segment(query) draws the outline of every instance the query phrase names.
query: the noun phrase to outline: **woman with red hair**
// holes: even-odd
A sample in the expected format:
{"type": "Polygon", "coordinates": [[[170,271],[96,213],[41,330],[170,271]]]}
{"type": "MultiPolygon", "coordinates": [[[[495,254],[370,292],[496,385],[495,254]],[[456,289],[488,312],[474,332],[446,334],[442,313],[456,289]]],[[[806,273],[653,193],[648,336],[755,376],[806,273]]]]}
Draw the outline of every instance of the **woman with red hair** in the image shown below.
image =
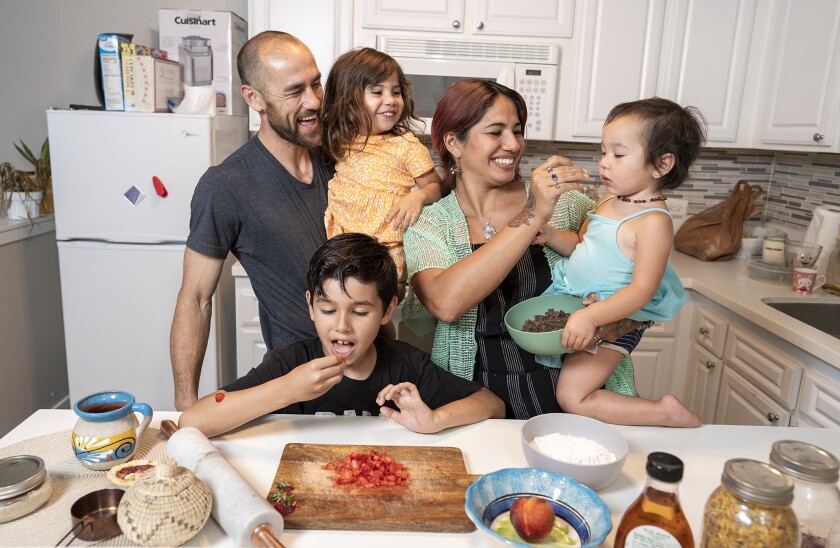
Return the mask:
{"type": "MultiPolygon", "coordinates": [[[[539,295],[551,284],[551,268],[560,256],[544,245],[546,237],[542,228],[547,224],[563,230],[578,230],[594,202],[578,191],[589,174],[562,156],[552,156],[532,171],[529,183],[523,180],[518,169],[525,147],[524,132],[528,113],[522,95],[493,81],[466,80],[453,84],[441,98],[433,115],[432,144],[447,173],[441,184],[446,197],[425,208],[416,223],[405,234],[404,241],[410,291],[402,310],[403,323],[422,337],[424,330],[435,329],[432,359],[443,368],[484,385],[505,401],[507,418],[522,419],[544,413],[561,411],[554,393],[559,370],[536,363],[534,356],[515,345],[504,326],[504,315],[514,304],[539,295]]],[[[625,394],[636,395],[631,361],[624,360],[605,387],[625,394]]]]}

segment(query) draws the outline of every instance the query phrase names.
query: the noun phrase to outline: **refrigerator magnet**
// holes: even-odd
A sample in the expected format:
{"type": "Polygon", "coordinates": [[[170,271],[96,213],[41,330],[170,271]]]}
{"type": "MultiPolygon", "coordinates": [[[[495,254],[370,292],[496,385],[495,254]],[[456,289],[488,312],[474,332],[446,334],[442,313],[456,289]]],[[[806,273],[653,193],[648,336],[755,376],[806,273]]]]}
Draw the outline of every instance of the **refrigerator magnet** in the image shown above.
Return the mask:
{"type": "Polygon", "coordinates": [[[131,205],[135,206],[141,201],[145,198],[145,194],[135,186],[131,186],[123,195],[128,201],[131,205]]]}

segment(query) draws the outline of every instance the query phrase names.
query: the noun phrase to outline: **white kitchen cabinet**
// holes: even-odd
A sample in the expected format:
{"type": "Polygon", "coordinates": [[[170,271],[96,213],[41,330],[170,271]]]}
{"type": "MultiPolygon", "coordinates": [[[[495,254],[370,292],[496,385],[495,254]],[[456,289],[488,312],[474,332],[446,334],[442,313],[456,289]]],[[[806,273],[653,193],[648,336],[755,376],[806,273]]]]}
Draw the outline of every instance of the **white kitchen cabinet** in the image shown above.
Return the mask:
{"type": "Polygon", "coordinates": [[[707,140],[712,143],[731,144],[737,140],[741,110],[757,0],[679,0],[669,3],[666,12],[657,94],[685,105],[697,106],[703,114],[708,125],[707,140]]]}
{"type": "Polygon", "coordinates": [[[741,326],[733,325],[728,332],[724,354],[725,368],[734,368],[751,384],[789,409],[795,408],[799,392],[803,369],[796,359],[792,357],[766,337],[751,333],[741,326]]]}
{"type": "Polygon", "coordinates": [[[748,380],[738,373],[734,368],[724,367],[715,415],[715,424],[753,425],[762,426],[789,426],[791,416],[790,411],[758,389],[748,380]]]}
{"type": "Polygon", "coordinates": [[[840,382],[836,382],[823,375],[809,370],[803,376],[797,411],[797,416],[801,416],[805,422],[809,422],[822,427],[840,427],[840,382]]]}
{"type": "Polygon", "coordinates": [[[680,316],[678,315],[669,322],[657,323],[651,328],[646,330],[640,342],[632,353],[636,390],[641,397],[656,400],[671,391],[671,384],[676,352],[676,345],[675,336],[680,316]]]}
{"type": "Polygon", "coordinates": [[[656,95],[699,108],[708,121],[708,142],[731,145],[737,138],[757,0],[708,0],[701,2],[686,0],[583,0],[581,8],[583,12],[573,117],[572,137],[600,138],[603,123],[610,109],[619,103],[646,98],[656,95]]]}
{"type": "MultiPolygon", "coordinates": [[[[665,0],[582,0],[579,7],[582,11],[582,23],[579,35],[580,44],[577,73],[575,79],[575,97],[570,115],[573,119],[570,138],[600,138],[604,121],[611,108],[620,103],[656,95],[656,89],[665,6],[665,0]]],[[[561,140],[567,136],[558,136],[561,140]]]]}
{"type": "MultiPolygon", "coordinates": [[[[328,73],[335,59],[342,53],[352,48],[352,1],[336,0],[309,0],[305,2],[293,2],[286,0],[248,0],[248,18],[249,38],[266,30],[276,30],[286,32],[298,38],[309,47],[322,74],[322,81],[326,81],[328,73]]],[[[259,129],[260,121],[259,116],[249,109],[249,129],[254,132],[259,129]]]]}
{"type": "Polygon", "coordinates": [[[236,324],[236,356],[237,378],[243,376],[252,368],[260,364],[267,350],[267,346],[264,342],[260,326],[259,309],[258,302],[248,278],[244,275],[244,271],[240,272],[234,269],[235,282],[236,324]]]}
{"type": "Polygon", "coordinates": [[[773,7],[765,55],[766,62],[762,88],[762,95],[756,123],[759,133],[759,142],[766,148],[792,148],[784,145],[796,145],[798,150],[811,149],[821,151],[838,150],[838,118],[840,114],[840,3],[836,0],[775,0],[773,7]]]}
{"type": "Polygon", "coordinates": [[[728,326],[728,319],[708,303],[695,303],[689,334],[690,346],[688,354],[684,404],[693,412],[699,415],[707,422],[713,421],[723,369],[723,356],[728,326]]]}
{"type": "Polygon", "coordinates": [[[415,3],[398,0],[361,0],[359,10],[361,29],[381,29],[403,31],[425,31],[463,34],[544,37],[568,37],[572,36],[574,0],[475,0],[471,3],[464,0],[438,0],[415,3]]]}

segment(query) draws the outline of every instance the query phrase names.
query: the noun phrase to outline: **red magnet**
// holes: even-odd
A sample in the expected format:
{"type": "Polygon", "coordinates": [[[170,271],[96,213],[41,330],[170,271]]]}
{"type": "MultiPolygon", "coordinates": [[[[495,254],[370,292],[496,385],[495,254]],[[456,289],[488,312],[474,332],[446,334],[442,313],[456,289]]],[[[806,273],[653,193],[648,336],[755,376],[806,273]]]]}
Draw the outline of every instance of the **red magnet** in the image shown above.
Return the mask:
{"type": "Polygon", "coordinates": [[[159,196],[164,197],[168,196],[168,191],[161,181],[156,175],[152,179],[155,191],[159,196]]]}

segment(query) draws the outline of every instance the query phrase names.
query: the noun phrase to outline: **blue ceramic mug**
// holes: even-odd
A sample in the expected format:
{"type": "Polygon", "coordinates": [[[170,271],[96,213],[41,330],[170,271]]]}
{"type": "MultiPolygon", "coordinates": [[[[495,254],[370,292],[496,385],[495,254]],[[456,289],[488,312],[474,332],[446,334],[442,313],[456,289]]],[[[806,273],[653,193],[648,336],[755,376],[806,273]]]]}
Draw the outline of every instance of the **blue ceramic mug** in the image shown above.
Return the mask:
{"type": "Polygon", "coordinates": [[[74,411],[79,417],[72,431],[72,445],[77,460],[91,470],[107,470],[116,465],[128,461],[134,453],[140,436],[151,421],[154,412],[148,404],[135,402],[135,397],[128,392],[112,390],[95,393],[80,399],[74,405],[74,411]],[[138,422],[135,412],[142,415],[142,422],[138,422]]]}

